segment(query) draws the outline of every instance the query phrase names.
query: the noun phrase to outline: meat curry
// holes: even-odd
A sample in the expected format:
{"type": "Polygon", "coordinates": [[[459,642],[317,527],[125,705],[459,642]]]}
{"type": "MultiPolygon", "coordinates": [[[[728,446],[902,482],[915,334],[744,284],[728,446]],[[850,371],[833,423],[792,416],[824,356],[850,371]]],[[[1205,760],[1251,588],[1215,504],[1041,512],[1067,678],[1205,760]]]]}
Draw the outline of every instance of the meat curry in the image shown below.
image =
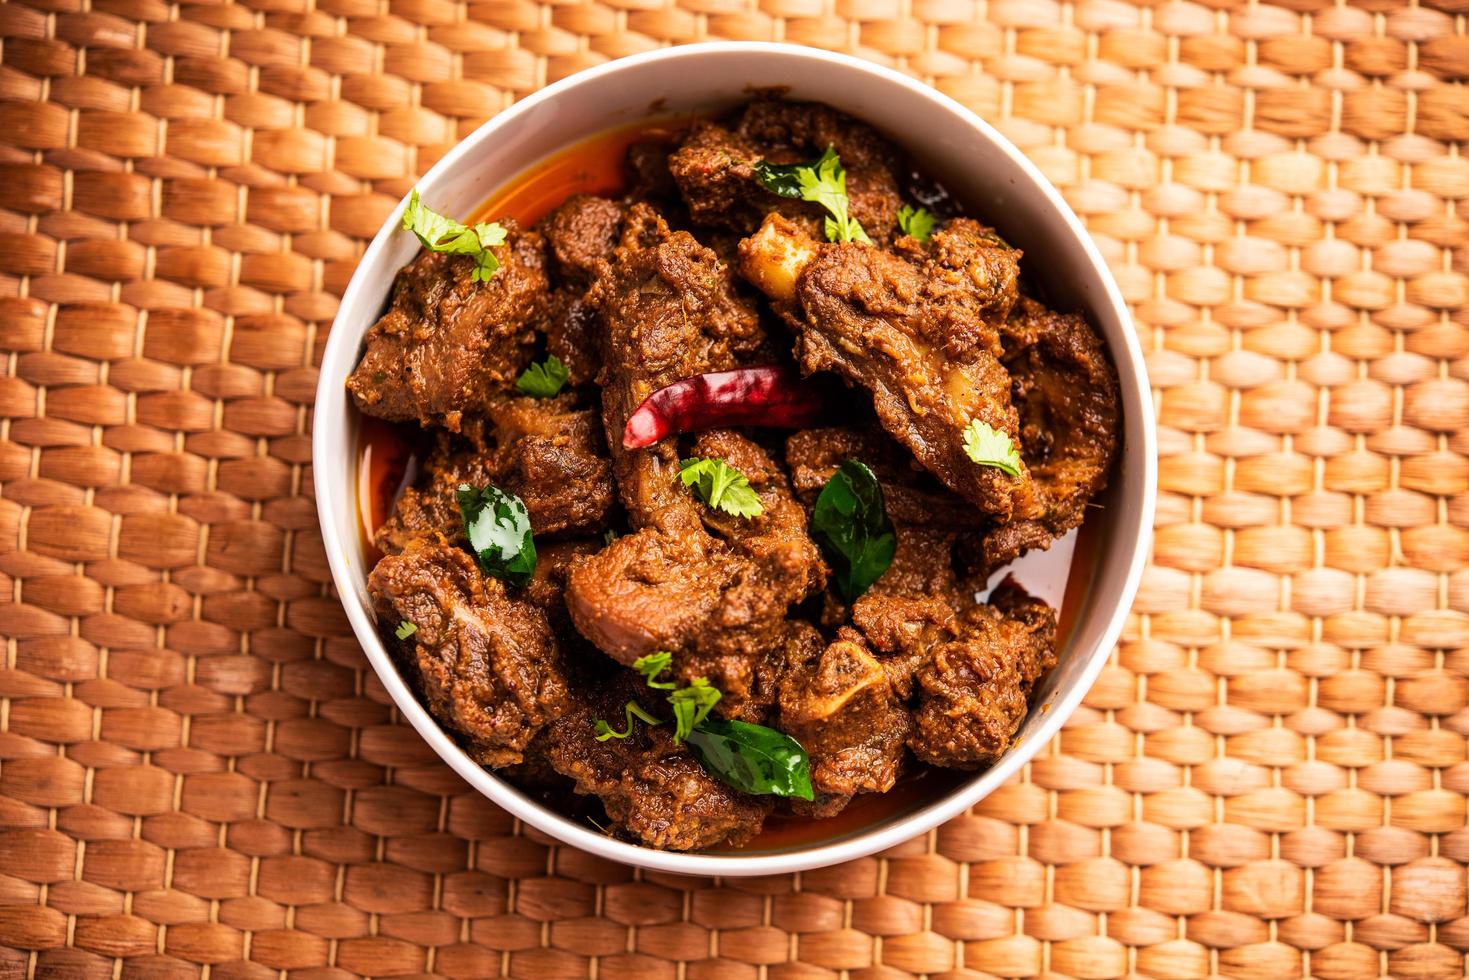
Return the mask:
{"type": "Polygon", "coordinates": [[[1099,336],[1081,315],[1051,311],[1023,289],[1019,251],[962,209],[873,129],[824,106],[760,97],[727,115],[631,143],[625,194],[571,196],[530,228],[511,220],[463,225],[413,196],[403,222],[425,247],[400,274],[348,386],[363,414],[419,427],[431,447],[372,537],[382,556],[368,578],[379,627],[430,712],[476,761],[542,797],[593,800],[598,827],[648,846],[681,851],[742,844],[771,816],[825,818],[927,766],[979,770],[1002,756],[1027,712],[1033,686],[1056,662],[1056,612],[1007,577],[980,603],[975,597],[1002,566],[1074,529],[1107,481],[1120,434],[1117,376],[1099,336]]]}

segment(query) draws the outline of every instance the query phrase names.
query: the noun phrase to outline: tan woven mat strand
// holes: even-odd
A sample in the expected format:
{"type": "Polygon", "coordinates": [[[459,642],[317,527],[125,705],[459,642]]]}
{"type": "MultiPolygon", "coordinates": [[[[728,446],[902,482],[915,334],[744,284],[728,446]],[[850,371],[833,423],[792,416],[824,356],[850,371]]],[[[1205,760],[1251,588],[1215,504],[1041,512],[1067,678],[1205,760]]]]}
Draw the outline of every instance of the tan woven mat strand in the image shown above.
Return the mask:
{"type": "Polygon", "coordinates": [[[316,978],[423,973],[615,980],[810,980],[1059,975],[1455,977],[1465,973],[1469,690],[1469,157],[1469,49],[1464,0],[1395,3],[1055,0],[507,0],[266,0],[232,5],[141,0],[0,3],[0,565],[6,601],[0,609],[0,977],[316,978]],[[877,858],[793,877],[719,883],[639,874],[539,840],[467,788],[395,717],[333,600],[310,495],[309,418],[319,349],[357,254],[414,177],[485,118],[552,79],[630,51],[703,38],[778,39],[852,51],[919,75],[995,122],[1036,160],[1088,222],[1134,307],[1161,411],[1162,499],[1153,561],[1124,640],[1083,709],[1015,782],[941,830],[877,858]]]}

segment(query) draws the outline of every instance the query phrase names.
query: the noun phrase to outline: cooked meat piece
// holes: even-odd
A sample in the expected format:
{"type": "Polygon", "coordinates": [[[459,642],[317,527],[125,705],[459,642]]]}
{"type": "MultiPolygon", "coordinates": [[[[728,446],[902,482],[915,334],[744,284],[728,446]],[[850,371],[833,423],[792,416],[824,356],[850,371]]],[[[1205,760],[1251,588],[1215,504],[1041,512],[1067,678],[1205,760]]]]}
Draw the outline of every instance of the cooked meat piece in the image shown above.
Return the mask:
{"type": "Polygon", "coordinates": [[[1027,594],[1008,578],[995,592],[989,605],[975,604],[963,612],[958,636],[935,647],[931,660],[917,674],[918,705],[908,745],[921,761],[952,768],[975,769],[992,763],[1002,755],[1027,712],[1029,695],[1037,679],[1055,664],[1055,612],[1027,594]]]}
{"type": "Polygon", "coordinates": [[[367,332],[363,358],[347,382],[360,411],[392,421],[417,421],[458,431],[463,415],[483,409],[492,397],[511,386],[530,357],[534,338],[533,323],[547,287],[540,234],[520,230],[507,219],[507,244],[494,249],[501,268],[486,282],[472,282],[474,259],[424,251],[398,274],[389,311],[367,332]]]}
{"type": "Polygon", "coordinates": [[[946,488],[917,464],[911,455],[877,426],[820,428],[799,430],[787,438],[785,455],[796,493],[808,507],[812,506],[829,479],[847,460],[857,460],[871,468],[882,485],[885,507],[890,517],[897,524],[933,526],[958,530],[975,527],[977,515],[969,502],[946,488]]]}
{"type": "Polygon", "coordinates": [[[599,264],[609,258],[619,238],[626,209],[615,200],[579,193],[567,200],[544,219],[541,227],[554,263],[553,270],[563,282],[585,287],[594,278],[599,264]]]}
{"type": "Polygon", "coordinates": [[[669,156],[676,146],[671,140],[647,140],[632,144],[627,151],[625,166],[629,179],[628,200],[640,200],[652,202],[664,207],[679,202],[678,188],[669,169],[669,156]]]}
{"type": "Polygon", "coordinates": [[[655,709],[655,695],[625,671],[622,676],[594,688],[579,688],[573,708],[547,731],[547,757],[556,771],[575,780],[577,791],[599,797],[615,829],[653,847],[683,851],[743,843],[758,833],[772,805],[769,799],[741,794],[709,774],[681,744],[674,744],[670,725],[652,726],[636,721],[628,738],[596,741],[595,720],[604,719],[616,730],[624,730],[624,703],[637,699],[646,709],[655,709]]]}
{"type": "Polygon", "coordinates": [[[398,649],[434,717],[464,740],[466,750],[482,765],[497,767],[521,762],[523,750],[540,728],[564,714],[570,703],[559,648],[542,610],[524,599],[509,594],[501,580],[483,575],[474,560],[465,552],[433,537],[413,541],[402,554],[382,558],[369,576],[368,587],[386,643],[398,649]],[[398,641],[395,632],[405,621],[416,628],[408,638],[398,641]]]}
{"type": "Polygon", "coordinates": [[[900,154],[870,127],[822,105],[773,100],[751,102],[739,117],[726,125],[703,121],[692,128],[681,147],[669,158],[669,167],[695,223],[728,228],[745,235],[753,232],[771,210],[786,215],[814,236],[820,236],[826,212],[818,204],[777,197],[757,182],[754,165],[762,159],[781,164],[816,160],[830,145],[835,149],[845,170],[850,215],[859,221],[873,242],[886,243],[896,232],[897,211],[901,204],[896,177],[900,154]]]}
{"type": "Polygon", "coordinates": [[[1118,445],[1120,415],[1118,379],[1100,338],[1082,316],[1052,312],[1032,300],[1023,298],[1001,332],[1005,364],[1012,378],[1012,392],[1020,414],[1021,451],[1032,478],[1030,497],[1018,507],[1019,519],[996,527],[983,537],[981,563],[984,571],[992,571],[1031,549],[1048,547],[1051,540],[1082,524],[1088,502],[1105,488],[1118,445]]]}
{"type": "Polygon", "coordinates": [[[600,426],[591,410],[574,410],[574,395],[565,394],[549,400],[520,396],[495,398],[487,408],[485,418],[464,422],[471,439],[459,440],[442,433],[418,481],[401,495],[390,518],[375,534],[375,545],[386,554],[398,553],[415,537],[436,531],[452,542],[464,539],[456,492],[460,485],[482,486],[492,484],[520,496],[526,505],[537,539],[594,534],[606,528],[615,501],[610,462],[603,453],[600,426]]]}
{"type": "Polygon", "coordinates": [[[546,338],[546,354],[556,356],[567,369],[569,385],[577,386],[586,384],[594,379],[599,369],[601,357],[597,339],[597,319],[595,313],[588,308],[584,298],[584,287],[573,285],[557,289],[548,296],[540,327],[546,338]]]}
{"type": "Polygon", "coordinates": [[[578,629],[606,653],[625,664],[660,649],[676,653],[675,672],[681,678],[704,675],[724,693],[720,713],[757,721],[775,694],[763,684],[772,650],[779,648],[787,607],[821,585],[823,570],[818,553],[805,532],[805,517],[780,470],[757,445],[731,433],[704,433],[694,452],[728,458],[745,472],[766,510],[754,519],[728,518],[703,506],[679,480],[679,454],[675,438],[630,453],[620,447],[625,420],[649,393],[677,379],[738,365],[740,355],[758,346],[762,336],[753,306],[733,293],[728,272],[712,253],[684,232],[671,232],[652,210],[640,205],[632,210],[622,244],[588,295],[601,314],[608,356],[603,369],[603,416],[623,502],[635,531],[573,567],[567,602],[578,629]]]}
{"type": "Polygon", "coordinates": [[[1015,302],[1018,253],[1001,244],[984,227],[966,219],[954,219],[922,246],[908,238],[900,254],[860,244],[815,243],[778,215],[771,215],[758,234],[741,244],[742,268],[749,279],[771,294],[799,335],[796,354],[804,372],[832,370],[871,391],[879,423],[944,484],[996,519],[1007,519],[1028,492],[1029,476],[1011,477],[997,468],[976,464],[965,452],[964,430],[975,418],[1018,439],[1018,417],[1011,403],[1010,379],[999,359],[998,326],[1015,302]]]}
{"type": "Polygon", "coordinates": [[[568,651],[586,645],[584,639],[574,630],[564,601],[571,567],[576,559],[596,553],[605,544],[601,538],[583,538],[573,540],[538,543],[536,567],[531,580],[524,589],[524,597],[545,611],[554,631],[568,651]]]}
{"type": "Polygon", "coordinates": [[[819,812],[829,817],[857,793],[887,793],[899,774],[911,720],[884,668],[854,629],[842,628],[836,641],[823,650],[819,641],[807,645],[806,660],[793,665],[781,682],[779,728],[800,743],[810,756],[813,787],[819,795],[819,812]]]}
{"type": "Polygon", "coordinates": [[[898,690],[905,698],[910,693],[912,674],[929,659],[934,645],[956,632],[956,617],[961,609],[973,603],[973,593],[965,594],[954,575],[952,558],[953,534],[926,528],[897,525],[897,548],[892,565],[874,585],[851,606],[850,620],[864,635],[873,648],[884,655],[884,664],[898,690]]]}

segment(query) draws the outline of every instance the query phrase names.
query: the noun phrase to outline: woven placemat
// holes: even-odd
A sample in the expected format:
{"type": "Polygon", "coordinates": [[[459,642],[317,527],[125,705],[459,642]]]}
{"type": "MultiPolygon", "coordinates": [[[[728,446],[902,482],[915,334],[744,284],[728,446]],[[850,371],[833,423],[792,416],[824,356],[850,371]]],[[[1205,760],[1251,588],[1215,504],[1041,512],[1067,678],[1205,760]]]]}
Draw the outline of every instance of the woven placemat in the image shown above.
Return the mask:
{"type": "Polygon", "coordinates": [[[1070,975],[1462,976],[1465,968],[1469,689],[1469,197],[1469,40],[1465,0],[1395,3],[1055,0],[486,0],[262,0],[234,5],[153,0],[34,0],[0,7],[0,560],[7,601],[0,608],[0,977],[333,978],[351,974],[722,980],[1070,975]],[[921,76],[994,122],[1035,159],[1090,225],[1136,312],[1161,415],[1162,494],[1154,558],[1123,643],[1060,739],[971,814],[883,856],[797,876],[722,883],[632,872],[538,838],[467,788],[394,715],[332,597],[310,493],[309,421],[319,349],[357,254],[416,175],[488,116],[549,81],[615,56],[704,37],[783,40],[851,51],[921,76]]]}

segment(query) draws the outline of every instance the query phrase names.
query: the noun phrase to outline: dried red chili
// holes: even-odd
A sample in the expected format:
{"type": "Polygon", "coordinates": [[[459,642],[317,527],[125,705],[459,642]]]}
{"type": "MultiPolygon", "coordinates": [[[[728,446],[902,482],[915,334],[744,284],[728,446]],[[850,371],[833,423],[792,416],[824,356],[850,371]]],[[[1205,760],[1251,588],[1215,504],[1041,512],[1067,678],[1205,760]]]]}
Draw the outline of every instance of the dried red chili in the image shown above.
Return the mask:
{"type": "Polygon", "coordinates": [[[704,374],[677,381],[654,392],[631,414],[624,431],[623,444],[626,449],[642,448],[672,435],[728,426],[750,425],[783,428],[803,428],[820,422],[830,405],[832,396],[825,386],[804,378],[786,367],[761,366],[704,374]]]}

